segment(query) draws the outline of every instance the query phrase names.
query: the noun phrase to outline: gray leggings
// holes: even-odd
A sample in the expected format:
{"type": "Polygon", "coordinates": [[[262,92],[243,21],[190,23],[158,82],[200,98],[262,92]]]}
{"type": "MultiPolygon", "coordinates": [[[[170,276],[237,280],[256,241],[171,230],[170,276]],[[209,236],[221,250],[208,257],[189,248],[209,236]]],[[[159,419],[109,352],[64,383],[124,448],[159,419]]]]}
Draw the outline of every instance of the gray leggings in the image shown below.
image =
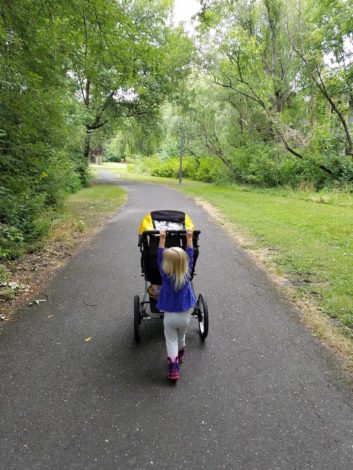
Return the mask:
{"type": "Polygon", "coordinates": [[[190,322],[190,315],[193,310],[193,308],[186,311],[174,313],[172,312],[165,312],[164,317],[164,331],[167,351],[168,357],[170,357],[173,362],[175,359],[178,355],[178,351],[182,349],[185,345],[185,336],[186,330],[190,322]]]}

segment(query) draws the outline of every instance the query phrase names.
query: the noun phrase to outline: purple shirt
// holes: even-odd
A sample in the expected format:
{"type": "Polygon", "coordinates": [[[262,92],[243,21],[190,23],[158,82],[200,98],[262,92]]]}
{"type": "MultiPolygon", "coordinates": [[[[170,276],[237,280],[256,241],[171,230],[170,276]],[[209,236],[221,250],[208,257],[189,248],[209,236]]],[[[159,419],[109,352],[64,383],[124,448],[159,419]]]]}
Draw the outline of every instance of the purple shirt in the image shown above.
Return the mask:
{"type": "MultiPolygon", "coordinates": [[[[157,258],[159,270],[162,278],[162,284],[157,304],[158,309],[165,312],[180,312],[187,311],[196,304],[196,300],[189,278],[187,278],[186,282],[180,289],[176,290],[174,284],[174,280],[172,276],[168,276],[162,269],[163,252],[164,248],[158,248],[158,258],[157,258]]],[[[193,264],[193,255],[194,251],[193,248],[187,247],[185,252],[188,254],[189,258],[188,274],[190,275],[193,264]]]]}

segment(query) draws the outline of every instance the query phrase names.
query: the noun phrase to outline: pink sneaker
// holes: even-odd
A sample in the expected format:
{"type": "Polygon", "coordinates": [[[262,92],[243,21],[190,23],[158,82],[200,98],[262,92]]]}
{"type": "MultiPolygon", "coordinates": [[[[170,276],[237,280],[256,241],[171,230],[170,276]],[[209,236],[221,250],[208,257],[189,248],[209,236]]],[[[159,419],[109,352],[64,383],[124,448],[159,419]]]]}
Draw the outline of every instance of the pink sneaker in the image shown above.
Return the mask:
{"type": "Polygon", "coordinates": [[[179,349],[178,356],[178,362],[179,364],[183,363],[184,359],[185,349],[185,345],[180,351],[179,349]]]}
{"type": "Polygon", "coordinates": [[[174,381],[178,380],[180,376],[179,371],[178,357],[176,357],[174,363],[170,357],[168,357],[168,371],[169,371],[168,375],[168,379],[172,381],[174,381]]]}

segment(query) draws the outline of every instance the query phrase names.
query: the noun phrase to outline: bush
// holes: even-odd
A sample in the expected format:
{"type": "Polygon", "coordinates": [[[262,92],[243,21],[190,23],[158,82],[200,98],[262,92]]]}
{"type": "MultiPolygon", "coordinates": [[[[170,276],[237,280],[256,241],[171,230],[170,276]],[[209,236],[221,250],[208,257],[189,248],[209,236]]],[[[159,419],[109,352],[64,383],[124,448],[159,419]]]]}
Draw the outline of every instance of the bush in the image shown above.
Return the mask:
{"type": "MultiPolygon", "coordinates": [[[[239,148],[234,151],[232,157],[232,162],[240,182],[244,183],[254,184],[267,187],[288,186],[295,188],[307,183],[313,184],[316,189],[319,189],[333,181],[330,175],[321,170],[318,165],[319,162],[324,163],[321,156],[312,155],[305,160],[298,159],[284,150],[283,148],[273,145],[265,145],[261,143],[239,148]]],[[[327,162],[326,166],[331,166],[327,162]]]]}
{"type": "Polygon", "coordinates": [[[160,161],[158,165],[155,166],[151,173],[152,176],[156,176],[174,178],[178,178],[179,176],[179,159],[175,158],[176,157],[172,157],[165,160],[167,161],[162,162],[160,161]]]}
{"type": "Polygon", "coordinates": [[[106,162],[121,162],[122,158],[121,156],[114,153],[110,152],[106,150],[103,154],[103,161],[106,162]]]}
{"type": "MultiPolygon", "coordinates": [[[[277,145],[265,145],[261,143],[255,143],[250,145],[233,149],[228,159],[233,169],[231,173],[221,160],[215,157],[203,156],[197,158],[190,156],[183,157],[183,176],[200,181],[219,184],[235,182],[250,184],[266,187],[274,187],[281,186],[285,187],[298,188],[308,184],[316,190],[326,187],[353,185],[353,164],[349,158],[339,159],[335,157],[323,157],[319,154],[313,154],[302,160],[295,157],[277,145]],[[333,171],[333,177],[318,167],[321,162],[333,171]]],[[[179,157],[167,157],[155,156],[142,158],[136,161],[135,169],[140,172],[162,177],[179,178],[179,157]]]]}
{"type": "MultiPolygon", "coordinates": [[[[88,162],[86,158],[78,148],[74,150],[70,151],[69,156],[70,156],[70,160],[73,164],[74,172],[78,178],[80,184],[84,187],[88,187],[89,183],[92,178],[92,176],[89,170],[88,162]]],[[[74,186],[70,185],[73,191],[75,191],[77,187],[77,181],[76,179],[74,186]]]]}
{"type": "MultiPolygon", "coordinates": [[[[31,168],[27,171],[4,172],[0,180],[0,222],[2,229],[0,236],[0,257],[13,258],[23,254],[25,247],[31,246],[39,240],[47,233],[50,223],[49,213],[54,208],[61,205],[67,194],[76,191],[81,185],[82,180],[88,182],[89,174],[82,162],[82,172],[80,176],[77,170],[77,163],[81,164],[82,159],[69,158],[62,152],[53,152],[48,158],[38,162],[36,168],[31,168]]],[[[18,170],[14,164],[14,170],[18,170]]]]}
{"type": "Polygon", "coordinates": [[[21,230],[15,227],[3,224],[0,224],[0,259],[14,258],[21,255],[23,252],[24,239],[21,230]]]}
{"type": "MultiPolygon", "coordinates": [[[[46,233],[47,227],[41,220],[42,215],[47,211],[45,203],[46,194],[36,194],[28,189],[19,193],[12,193],[8,190],[3,189],[0,193],[0,223],[6,227],[10,227],[19,231],[23,239],[24,243],[31,243],[38,238],[40,238],[46,233]]],[[[5,243],[6,249],[10,249],[7,243],[5,243]]]]}
{"type": "MultiPolygon", "coordinates": [[[[157,176],[173,178],[179,178],[180,161],[180,157],[170,157],[162,161],[159,157],[156,161],[153,162],[153,168],[150,175],[157,176]]],[[[197,172],[197,167],[196,162],[194,157],[188,156],[184,156],[182,164],[182,172],[184,177],[194,178],[197,172]]]]}
{"type": "Polygon", "coordinates": [[[329,164],[335,176],[335,179],[339,185],[343,185],[344,186],[348,184],[352,186],[353,180],[353,163],[350,157],[339,158],[335,157],[329,159],[329,164]]]}
{"type": "Polygon", "coordinates": [[[229,173],[224,165],[219,161],[214,158],[203,156],[198,159],[198,164],[194,175],[194,179],[198,181],[219,183],[226,182],[230,180],[229,173]]]}
{"type": "MultiPolygon", "coordinates": [[[[209,157],[201,157],[197,159],[192,156],[183,156],[183,177],[194,179],[199,181],[220,183],[230,181],[229,175],[227,170],[219,160],[209,157]]],[[[173,157],[163,158],[155,156],[153,157],[149,157],[141,158],[136,162],[135,171],[156,176],[179,179],[179,170],[180,162],[179,157],[173,157]]]]}

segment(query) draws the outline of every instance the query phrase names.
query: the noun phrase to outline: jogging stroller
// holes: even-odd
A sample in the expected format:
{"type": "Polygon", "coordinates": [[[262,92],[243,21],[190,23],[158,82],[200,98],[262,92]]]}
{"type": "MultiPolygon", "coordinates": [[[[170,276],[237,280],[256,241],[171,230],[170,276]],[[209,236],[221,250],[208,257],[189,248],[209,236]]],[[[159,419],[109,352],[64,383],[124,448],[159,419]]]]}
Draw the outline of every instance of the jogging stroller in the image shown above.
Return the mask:
{"type": "MultiPolygon", "coordinates": [[[[162,281],[158,267],[157,258],[160,234],[160,230],[166,230],[166,248],[178,246],[186,250],[186,231],[190,229],[194,229],[194,225],[188,215],[184,212],[172,210],[158,210],[149,212],[142,221],[139,230],[139,238],[138,245],[140,249],[141,257],[141,274],[145,279],[145,291],[141,302],[138,295],[134,295],[134,336],[136,341],[140,341],[141,337],[141,326],[143,321],[163,318],[164,313],[157,308],[158,295],[162,281]]],[[[209,324],[207,303],[204,294],[200,294],[194,298],[198,299],[191,316],[198,320],[198,325],[200,338],[203,342],[208,334],[209,324]]],[[[194,251],[193,264],[190,276],[191,285],[193,290],[193,278],[195,275],[195,269],[196,263],[199,253],[199,248],[198,239],[201,232],[199,230],[193,230],[193,243],[194,251]]]]}

